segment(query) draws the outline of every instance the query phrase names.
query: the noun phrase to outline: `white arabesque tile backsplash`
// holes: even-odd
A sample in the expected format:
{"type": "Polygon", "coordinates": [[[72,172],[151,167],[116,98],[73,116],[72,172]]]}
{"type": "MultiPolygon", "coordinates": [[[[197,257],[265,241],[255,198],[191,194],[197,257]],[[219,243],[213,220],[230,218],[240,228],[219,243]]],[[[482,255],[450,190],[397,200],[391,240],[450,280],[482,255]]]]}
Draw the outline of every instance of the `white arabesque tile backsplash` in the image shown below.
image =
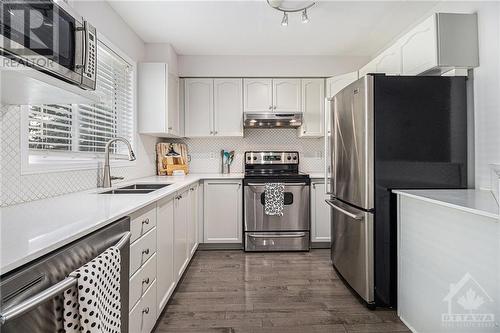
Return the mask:
{"type": "MultiPolygon", "coordinates": [[[[0,113],[0,206],[7,206],[56,196],[64,194],[96,188],[102,170],[97,168],[89,170],[80,170],[31,174],[21,174],[21,135],[24,131],[21,127],[21,109],[17,106],[2,106],[0,113]]],[[[231,168],[231,172],[243,172],[243,155],[246,150],[291,150],[300,152],[300,167],[303,172],[321,172],[323,168],[323,138],[298,138],[296,130],[292,129],[253,129],[245,131],[245,136],[237,138],[216,138],[162,139],[162,141],[185,142],[188,146],[188,150],[191,157],[190,172],[195,173],[219,173],[221,164],[220,155],[220,149],[235,150],[235,159],[231,168]]],[[[155,144],[158,140],[154,137],[144,136],[138,136],[135,149],[138,154],[138,162],[133,166],[112,168],[112,175],[117,176],[123,176],[127,180],[148,176],[155,174],[155,144]]]]}
{"type": "MultiPolygon", "coordinates": [[[[221,168],[221,162],[220,153],[221,149],[230,150],[235,150],[235,158],[231,166],[231,172],[243,172],[243,156],[245,151],[256,150],[282,150],[299,151],[300,155],[300,169],[304,172],[322,172],[324,167],[323,152],[323,138],[298,138],[296,129],[246,129],[244,137],[226,138],[213,137],[207,138],[192,138],[180,140],[188,145],[188,152],[191,157],[190,172],[197,173],[209,173],[220,172],[221,168]]],[[[176,141],[166,139],[164,141],[176,141]]]]}

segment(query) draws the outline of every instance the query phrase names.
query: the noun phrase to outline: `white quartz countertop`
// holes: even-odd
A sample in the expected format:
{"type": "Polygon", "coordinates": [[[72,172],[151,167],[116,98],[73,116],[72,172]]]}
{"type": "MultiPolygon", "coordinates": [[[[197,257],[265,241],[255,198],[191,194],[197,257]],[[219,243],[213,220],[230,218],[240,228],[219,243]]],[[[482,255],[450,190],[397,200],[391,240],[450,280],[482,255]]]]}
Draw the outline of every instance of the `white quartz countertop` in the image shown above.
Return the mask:
{"type": "Polygon", "coordinates": [[[491,191],[475,189],[466,189],[442,190],[438,189],[436,190],[394,190],[393,192],[399,195],[405,196],[445,206],[496,219],[500,221],[499,206],[491,191]]]}
{"type": "Polygon", "coordinates": [[[137,179],[117,184],[115,187],[120,187],[136,183],[167,183],[171,185],[147,194],[133,194],[113,195],[97,194],[110,189],[95,189],[7,207],[0,209],[0,274],[4,274],[105,226],[110,223],[162,198],[171,195],[187,186],[204,179],[243,179],[243,173],[234,173],[230,174],[191,174],[186,176],[162,177],[155,176],[137,179]]]}

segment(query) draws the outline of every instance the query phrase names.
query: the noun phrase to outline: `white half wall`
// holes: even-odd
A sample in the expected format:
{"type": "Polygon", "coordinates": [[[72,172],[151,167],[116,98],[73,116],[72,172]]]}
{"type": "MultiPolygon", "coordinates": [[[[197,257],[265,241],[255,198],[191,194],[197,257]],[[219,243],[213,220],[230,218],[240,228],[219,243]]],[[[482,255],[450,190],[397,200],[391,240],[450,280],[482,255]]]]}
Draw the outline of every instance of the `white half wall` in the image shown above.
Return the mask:
{"type": "Polygon", "coordinates": [[[345,73],[357,70],[370,59],[366,57],[310,56],[231,56],[181,55],[178,57],[179,75],[183,77],[277,77],[281,76],[288,77],[326,77],[345,73]]]}

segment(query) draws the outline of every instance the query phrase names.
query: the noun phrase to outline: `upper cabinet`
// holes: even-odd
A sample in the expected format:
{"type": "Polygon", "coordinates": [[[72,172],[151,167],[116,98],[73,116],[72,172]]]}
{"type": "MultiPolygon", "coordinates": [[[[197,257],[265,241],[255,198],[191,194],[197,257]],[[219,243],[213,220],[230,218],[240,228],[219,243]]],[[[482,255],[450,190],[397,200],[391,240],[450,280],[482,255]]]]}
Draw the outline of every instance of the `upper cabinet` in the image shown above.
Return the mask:
{"type": "Polygon", "coordinates": [[[243,79],[244,89],[244,112],[267,112],[272,111],[273,107],[273,84],[272,79],[243,79]]]}
{"type": "Polygon", "coordinates": [[[178,137],[183,136],[183,127],[180,120],[183,118],[182,110],[179,106],[179,78],[175,75],[168,72],[168,64],[164,63],[140,63],[138,73],[138,95],[139,133],[167,137],[178,137]]]}
{"type": "Polygon", "coordinates": [[[272,111],[277,112],[301,112],[301,79],[243,79],[244,91],[244,112],[252,113],[255,112],[268,112],[272,111]]]}
{"type": "Polygon", "coordinates": [[[214,135],[219,136],[243,136],[243,96],[242,79],[214,79],[214,135]]]}
{"type": "Polygon", "coordinates": [[[301,112],[301,79],[273,79],[273,112],[301,112]]]}
{"type": "Polygon", "coordinates": [[[325,94],[325,80],[321,78],[316,79],[302,79],[301,82],[302,107],[303,113],[303,124],[298,130],[299,137],[319,137],[323,136],[324,122],[324,112],[325,102],[324,98],[325,94]]]}
{"type": "MultiPolygon", "coordinates": [[[[408,75],[435,74],[440,75],[454,69],[469,69],[479,66],[477,14],[470,14],[435,13],[434,14],[400,38],[391,46],[359,70],[360,77],[370,73],[385,73],[391,75],[408,75]]],[[[455,73],[464,73],[464,70],[455,73]]]]}
{"type": "Polygon", "coordinates": [[[242,79],[221,79],[201,78],[199,79],[185,79],[184,90],[185,126],[185,137],[232,136],[230,137],[243,136],[243,116],[242,93],[242,79]]]}
{"type": "Polygon", "coordinates": [[[214,131],[213,128],[213,79],[199,78],[201,79],[185,79],[184,99],[185,107],[185,133],[186,137],[203,137],[212,136],[214,131]]]}
{"type": "Polygon", "coordinates": [[[354,72],[348,73],[328,78],[326,81],[326,98],[332,98],[340,91],[344,88],[358,79],[358,72],[356,71],[354,72]]]}

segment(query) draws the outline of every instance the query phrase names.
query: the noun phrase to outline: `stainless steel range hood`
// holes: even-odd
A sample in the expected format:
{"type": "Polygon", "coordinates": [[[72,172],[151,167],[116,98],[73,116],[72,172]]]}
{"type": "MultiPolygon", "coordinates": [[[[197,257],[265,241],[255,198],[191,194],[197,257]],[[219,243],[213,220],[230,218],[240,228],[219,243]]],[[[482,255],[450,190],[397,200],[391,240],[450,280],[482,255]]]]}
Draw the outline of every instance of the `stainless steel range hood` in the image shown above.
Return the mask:
{"type": "Polygon", "coordinates": [[[244,118],[244,127],[247,128],[294,128],[298,127],[302,125],[302,113],[245,113],[244,118]]]}

